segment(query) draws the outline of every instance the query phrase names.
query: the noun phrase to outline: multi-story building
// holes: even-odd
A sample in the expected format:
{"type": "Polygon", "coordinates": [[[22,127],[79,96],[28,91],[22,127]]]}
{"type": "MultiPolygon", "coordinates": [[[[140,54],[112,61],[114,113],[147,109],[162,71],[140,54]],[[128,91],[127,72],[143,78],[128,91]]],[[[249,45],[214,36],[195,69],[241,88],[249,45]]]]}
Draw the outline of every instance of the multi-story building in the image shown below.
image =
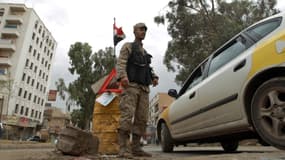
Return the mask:
{"type": "Polygon", "coordinates": [[[147,132],[148,132],[147,134],[151,136],[149,138],[148,136],[148,141],[152,141],[152,144],[154,140],[156,135],[155,134],[155,129],[156,123],[160,113],[173,102],[174,99],[171,97],[166,93],[158,93],[150,100],[149,107],[149,118],[147,132]]]}
{"type": "Polygon", "coordinates": [[[4,3],[0,3],[0,112],[1,120],[6,128],[11,130],[9,134],[15,134],[20,131],[22,137],[29,133],[24,132],[35,132],[35,128],[42,123],[45,103],[47,96],[51,67],[54,57],[57,43],[50,32],[36,13],[34,9],[28,8],[23,4],[4,3]]]}

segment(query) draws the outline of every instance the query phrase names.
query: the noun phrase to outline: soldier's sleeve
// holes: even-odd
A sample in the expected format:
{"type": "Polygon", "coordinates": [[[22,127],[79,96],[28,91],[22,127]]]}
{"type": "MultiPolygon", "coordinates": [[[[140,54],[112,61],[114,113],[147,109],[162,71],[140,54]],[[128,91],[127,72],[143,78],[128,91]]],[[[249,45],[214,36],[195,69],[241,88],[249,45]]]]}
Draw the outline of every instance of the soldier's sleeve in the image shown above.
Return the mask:
{"type": "Polygon", "coordinates": [[[130,53],[130,43],[125,43],[122,47],[120,51],[120,52],[117,62],[117,74],[118,72],[117,79],[120,80],[122,78],[127,76],[127,72],[126,69],[127,65],[127,61],[129,57],[130,53]]]}

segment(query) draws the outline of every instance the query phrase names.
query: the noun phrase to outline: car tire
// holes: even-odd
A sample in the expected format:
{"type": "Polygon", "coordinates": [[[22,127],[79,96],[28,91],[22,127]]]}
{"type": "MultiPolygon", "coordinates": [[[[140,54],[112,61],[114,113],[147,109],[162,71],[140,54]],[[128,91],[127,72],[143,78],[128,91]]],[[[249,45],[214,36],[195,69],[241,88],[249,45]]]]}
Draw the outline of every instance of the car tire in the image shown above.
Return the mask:
{"type": "Polygon", "coordinates": [[[228,141],[223,141],[222,140],[221,145],[224,150],[224,151],[229,153],[237,151],[239,145],[239,141],[237,140],[230,140],[228,141]]]}
{"type": "Polygon", "coordinates": [[[162,123],[161,126],[161,147],[163,152],[172,152],[174,147],[173,141],[168,128],[165,123],[162,123]]]}
{"type": "Polygon", "coordinates": [[[251,109],[251,113],[253,125],[256,131],[262,139],[267,143],[277,148],[281,149],[285,149],[285,77],[280,78],[275,78],[267,81],[260,86],[255,93],[253,99],[251,109]]]}

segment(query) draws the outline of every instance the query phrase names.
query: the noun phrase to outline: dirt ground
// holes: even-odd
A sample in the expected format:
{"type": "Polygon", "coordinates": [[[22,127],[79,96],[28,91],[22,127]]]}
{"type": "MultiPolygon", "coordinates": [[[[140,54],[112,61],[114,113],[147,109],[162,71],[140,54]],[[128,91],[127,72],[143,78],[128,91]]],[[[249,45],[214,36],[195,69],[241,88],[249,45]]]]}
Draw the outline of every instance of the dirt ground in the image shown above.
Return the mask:
{"type": "MultiPolygon", "coordinates": [[[[285,151],[277,150],[271,147],[269,148],[258,148],[253,147],[249,148],[245,148],[238,152],[233,153],[229,154],[230,153],[225,153],[212,147],[210,148],[191,148],[191,150],[181,150],[171,153],[162,153],[156,146],[153,148],[149,147],[145,150],[152,150],[148,152],[150,152],[154,156],[150,158],[142,157],[135,157],[134,160],[285,160],[285,151]]],[[[107,155],[85,156],[77,157],[64,155],[52,148],[46,149],[10,149],[0,150],[0,159],[3,160],[123,160],[123,158],[118,158],[114,155],[107,155]]]]}

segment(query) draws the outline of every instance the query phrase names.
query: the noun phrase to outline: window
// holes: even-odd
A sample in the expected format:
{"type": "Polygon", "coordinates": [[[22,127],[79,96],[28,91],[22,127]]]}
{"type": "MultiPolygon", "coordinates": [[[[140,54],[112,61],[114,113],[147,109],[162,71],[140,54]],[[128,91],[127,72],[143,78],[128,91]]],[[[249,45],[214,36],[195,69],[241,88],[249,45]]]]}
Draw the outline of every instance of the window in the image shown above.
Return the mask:
{"type": "Polygon", "coordinates": [[[0,68],[0,75],[5,75],[6,73],[6,69],[4,68],[0,68]]]}
{"type": "Polygon", "coordinates": [[[22,81],[25,81],[26,74],[24,73],[23,72],[22,81]]]}
{"type": "Polygon", "coordinates": [[[277,27],[281,25],[280,24],[282,19],[281,17],[277,17],[279,18],[272,19],[257,25],[252,27],[246,31],[246,33],[258,40],[259,40],[267,35],[277,28],[277,27]]]}
{"type": "Polygon", "coordinates": [[[38,97],[37,105],[38,104],[40,104],[40,97],[38,97]]]}
{"type": "Polygon", "coordinates": [[[41,105],[42,107],[44,103],[44,99],[42,99],[41,101],[41,105]]]}
{"type": "Polygon", "coordinates": [[[35,116],[36,119],[38,115],[38,111],[36,111],[35,116]]]}
{"type": "Polygon", "coordinates": [[[25,90],[23,98],[26,98],[27,94],[27,91],[25,90]]]}
{"type": "Polygon", "coordinates": [[[7,23],[4,27],[5,28],[12,28],[17,29],[18,25],[16,24],[11,24],[7,23]]]}
{"type": "Polygon", "coordinates": [[[37,36],[36,43],[37,45],[39,42],[39,38],[37,36]]]}
{"type": "Polygon", "coordinates": [[[19,88],[18,96],[21,96],[22,90],[22,88],[19,88]]]}
{"type": "Polygon", "coordinates": [[[182,89],[180,90],[179,95],[182,95],[183,94],[188,90],[192,88],[196,85],[200,83],[203,79],[203,73],[207,64],[208,64],[208,59],[207,59],[199,65],[191,74],[189,78],[187,79],[185,84],[184,84],[182,89]]]}
{"type": "Polygon", "coordinates": [[[35,33],[33,33],[32,36],[32,40],[36,39],[35,38],[35,33]]]}
{"type": "Polygon", "coordinates": [[[28,116],[29,108],[26,108],[25,115],[26,116],[28,116]]]}
{"type": "Polygon", "coordinates": [[[245,44],[247,44],[247,40],[243,37],[242,36],[238,36],[237,38],[229,43],[220,51],[219,51],[214,55],[210,65],[209,71],[209,75],[210,75],[226,64],[247,49],[248,46],[245,44]]]}
{"type": "Polygon", "coordinates": [[[36,55],[37,51],[38,50],[34,49],[33,54],[34,58],[36,55]]]}
{"type": "Polygon", "coordinates": [[[5,11],[5,9],[4,8],[0,8],[0,16],[3,16],[5,11]]]}
{"type": "Polygon", "coordinates": [[[45,31],[43,31],[42,37],[43,39],[45,35],[45,31]]]}
{"type": "Polygon", "coordinates": [[[34,115],[34,109],[32,109],[31,112],[31,117],[35,116],[34,115]]]}
{"type": "Polygon", "coordinates": [[[32,71],[33,67],[33,63],[30,64],[30,68],[32,71]]]}
{"type": "Polygon", "coordinates": [[[39,34],[40,34],[42,30],[42,26],[40,26],[39,30],[39,34]]]}
{"type": "Polygon", "coordinates": [[[27,80],[27,84],[31,83],[30,82],[30,78],[32,77],[28,76],[27,80]]]}
{"type": "Polygon", "coordinates": [[[33,102],[36,103],[37,97],[35,94],[33,102]]]}
{"type": "Polygon", "coordinates": [[[41,119],[41,112],[39,112],[39,119],[41,119]]]}
{"type": "Polygon", "coordinates": [[[37,66],[35,66],[34,71],[35,74],[37,71],[37,66]]]}
{"type": "Polygon", "coordinates": [[[31,86],[35,85],[34,84],[34,81],[36,80],[32,79],[31,86]]]}
{"type": "Polygon", "coordinates": [[[29,63],[29,59],[26,59],[26,61],[25,66],[28,67],[29,63]]]}
{"type": "Polygon", "coordinates": [[[36,88],[37,90],[39,86],[39,82],[37,82],[36,88]]]}
{"type": "Polygon", "coordinates": [[[34,28],[37,29],[38,25],[38,21],[36,21],[35,24],[34,28]]]}
{"type": "Polygon", "coordinates": [[[24,111],[24,106],[21,106],[20,114],[23,115],[24,111]]]}
{"type": "Polygon", "coordinates": [[[38,52],[37,59],[38,61],[40,58],[40,54],[38,52]]]}
{"type": "Polygon", "coordinates": [[[16,104],[14,113],[16,113],[17,114],[19,110],[19,104],[16,104]]]}
{"type": "Polygon", "coordinates": [[[29,49],[30,54],[32,51],[32,46],[30,44],[29,49]]]}
{"type": "Polygon", "coordinates": [[[29,93],[28,100],[31,100],[32,93],[29,93]]]}

